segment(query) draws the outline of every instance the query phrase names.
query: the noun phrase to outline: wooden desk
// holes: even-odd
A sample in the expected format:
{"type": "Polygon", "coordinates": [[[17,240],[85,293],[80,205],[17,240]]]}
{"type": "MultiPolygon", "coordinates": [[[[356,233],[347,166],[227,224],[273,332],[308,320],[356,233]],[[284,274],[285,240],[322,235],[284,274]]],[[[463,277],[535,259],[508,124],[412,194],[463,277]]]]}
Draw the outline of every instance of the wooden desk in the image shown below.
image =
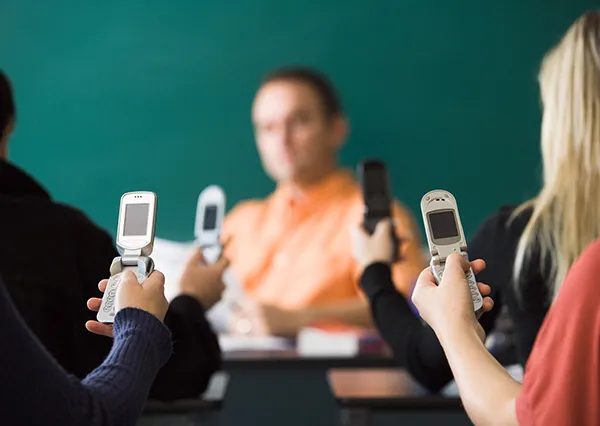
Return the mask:
{"type": "Polygon", "coordinates": [[[229,371],[231,370],[253,368],[287,369],[291,368],[306,369],[342,367],[378,367],[391,366],[395,365],[393,359],[387,354],[380,354],[360,355],[356,357],[332,356],[308,356],[300,354],[294,349],[289,349],[285,350],[236,351],[225,352],[224,358],[225,370],[229,371]]]}
{"type": "Polygon", "coordinates": [[[341,411],[341,421],[343,426],[407,425],[440,424],[456,426],[461,425],[471,425],[459,399],[427,394],[411,377],[405,370],[394,368],[380,368],[376,369],[331,369],[327,375],[329,385],[333,396],[341,411]]]}
{"type": "Polygon", "coordinates": [[[221,425],[219,417],[227,392],[229,380],[229,375],[224,372],[218,372],[213,376],[206,392],[199,399],[191,399],[179,400],[171,402],[149,401],[146,405],[143,413],[138,423],[138,426],[192,426],[196,425],[209,426],[221,425]]]}
{"type": "Polygon", "coordinates": [[[328,386],[326,374],[329,369],[338,367],[353,368],[392,366],[394,361],[386,354],[352,357],[311,357],[303,356],[293,349],[281,350],[251,351],[234,351],[225,353],[224,368],[230,375],[230,384],[222,417],[222,424],[226,426],[237,426],[243,424],[301,426],[335,426],[339,424],[339,410],[328,386]]]}

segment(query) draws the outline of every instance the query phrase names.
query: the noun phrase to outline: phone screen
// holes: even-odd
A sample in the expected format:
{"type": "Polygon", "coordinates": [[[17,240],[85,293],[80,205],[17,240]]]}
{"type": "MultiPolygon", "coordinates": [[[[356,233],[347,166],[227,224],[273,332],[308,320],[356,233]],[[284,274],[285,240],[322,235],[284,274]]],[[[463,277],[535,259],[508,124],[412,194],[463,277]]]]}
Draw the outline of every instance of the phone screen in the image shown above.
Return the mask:
{"type": "Polygon", "coordinates": [[[205,209],[204,219],[203,224],[203,230],[214,230],[216,227],[217,215],[218,207],[215,205],[208,205],[205,209]]]}
{"type": "Polygon", "coordinates": [[[388,180],[387,174],[385,169],[380,167],[372,168],[365,171],[363,186],[365,193],[365,198],[374,197],[381,197],[388,198],[387,178],[388,180]]]}
{"type": "Polygon", "coordinates": [[[452,238],[459,236],[459,232],[454,212],[453,210],[445,210],[447,211],[433,212],[428,215],[432,233],[434,239],[452,238]]]}
{"type": "Polygon", "coordinates": [[[149,216],[149,210],[150,204],[144,203],[146,204],[127,204],[125,207],[125,213],[123,235],[126,236],[142,236],[146,235],[149,216]]]}

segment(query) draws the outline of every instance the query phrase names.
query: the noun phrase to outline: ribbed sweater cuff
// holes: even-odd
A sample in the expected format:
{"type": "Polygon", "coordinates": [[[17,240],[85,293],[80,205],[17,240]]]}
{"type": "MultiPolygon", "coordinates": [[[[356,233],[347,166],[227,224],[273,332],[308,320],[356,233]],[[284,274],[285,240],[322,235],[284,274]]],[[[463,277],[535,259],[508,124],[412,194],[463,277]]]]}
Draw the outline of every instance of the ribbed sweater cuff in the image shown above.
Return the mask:
{"type": "Polygon", "coordinates": [[[130,342],[126,346],[129,352],[135,352],[144,358],[146,362],[151,361],[155,361],[157,370],[164,365],[171,355],[172,347],[171,332],[166,326],[153,315],[143,310],[136,308],[126,308],[119,311],[115,317],[113,327],[115,346],[121,347],[124,340],[130,342]],[[151,360],[148,358],[153,355],[151,360]]]}

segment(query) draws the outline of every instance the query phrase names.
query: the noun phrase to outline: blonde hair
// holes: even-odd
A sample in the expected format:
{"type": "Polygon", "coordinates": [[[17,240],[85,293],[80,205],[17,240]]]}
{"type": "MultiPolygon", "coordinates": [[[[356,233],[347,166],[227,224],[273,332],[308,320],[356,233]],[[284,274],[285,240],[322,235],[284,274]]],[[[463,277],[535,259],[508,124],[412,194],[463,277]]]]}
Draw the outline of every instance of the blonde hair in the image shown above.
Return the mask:
{"type": "Polygon", "coordinates": [[[534,249],[539,252],[541,265],[549,266],[548,288],[554,299],[557,295],[568,269],[588,244],[600,236],[600,12],[593,11],[586,13],[575,21],[560,41],[544,58],[539,74],[539,82],[543,107],[543,115],[541,131],[541,148],[543,160],[543,186],[539,194],[519,207],[512,217],[532,207],[532,215],[519,241],[514,266],[514,280],[518,287],[525,264],[534,249]]]}

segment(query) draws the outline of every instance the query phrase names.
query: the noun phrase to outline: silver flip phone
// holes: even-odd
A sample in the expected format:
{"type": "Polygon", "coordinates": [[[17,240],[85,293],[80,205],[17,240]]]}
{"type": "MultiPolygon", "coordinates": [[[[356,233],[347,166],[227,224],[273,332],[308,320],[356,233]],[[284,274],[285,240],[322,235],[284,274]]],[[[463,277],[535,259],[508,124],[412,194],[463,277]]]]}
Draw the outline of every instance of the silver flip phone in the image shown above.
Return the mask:
{"type": "Polygon", "coordinates": [[[117,248],[120,256],[115,258],[110,267],[110,277],[97,317],[98,321],[104,323],[113,323],[115,314],[115,306],[116,290],[124,271],[131,270],[135,274],[140,284],[154,271],[154,261],[149,257],[152,252],[155,234],[155,225],[157,206],[157,197],[155,193],[142,191],[125,193],[121,198],[118,223],[117,238],[117,248]]]}
{"type": "MultiPolygon", "coordinates": [[[[468,260],[467,245],[455,198],[450,192],[443,190],[434,190],[425,194],[421,201],[421,209],[427,237],[431,259],[430,267],[438,283],[441,281],[443,274],[447,257],[454,252],[458,253],[468,260]]],[[[470,269],[466,275],[473,302],[475,314],[478,318],[483,313],[483,299],[479,291],[473,271],[470,269]]]]}
{"type": "Polygon", "coordinates": [[[219,186],[211,185],[204,189],[199,195],[196,214],[195,227],[195,239],[196,245],[203,249],[203,254],[208,263],[214,263],[220,256],[222,251],[222,247],[220,239],[222,225],[225,213],[226,199],[225,193],[219,186]]]}

